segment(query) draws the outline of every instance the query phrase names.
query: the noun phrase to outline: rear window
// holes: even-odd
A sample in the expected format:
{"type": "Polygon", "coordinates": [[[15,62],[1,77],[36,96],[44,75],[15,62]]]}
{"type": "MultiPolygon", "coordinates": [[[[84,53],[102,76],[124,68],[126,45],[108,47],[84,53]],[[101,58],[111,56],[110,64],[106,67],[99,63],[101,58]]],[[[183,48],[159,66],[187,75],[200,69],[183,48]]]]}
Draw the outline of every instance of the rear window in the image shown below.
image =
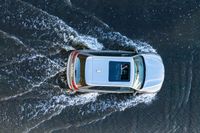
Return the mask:
{"type": "Polygon", "coordinates": [[[78,87],[79,86],[80,87],[81,86],[85,86],[86,85],[85,80],[85,63],[87,56],[81,54],[80,53],[76,59],[75,64],[75,75],[74,73],[76,83],[78,87]]]}
{"type": "Polygon", "coordinates": [[[116,81],[120,81],[129,82],[130,80],[130,62],[122,62],[110,61],[109,64],[109,81],[113,82],[116,81]]]}

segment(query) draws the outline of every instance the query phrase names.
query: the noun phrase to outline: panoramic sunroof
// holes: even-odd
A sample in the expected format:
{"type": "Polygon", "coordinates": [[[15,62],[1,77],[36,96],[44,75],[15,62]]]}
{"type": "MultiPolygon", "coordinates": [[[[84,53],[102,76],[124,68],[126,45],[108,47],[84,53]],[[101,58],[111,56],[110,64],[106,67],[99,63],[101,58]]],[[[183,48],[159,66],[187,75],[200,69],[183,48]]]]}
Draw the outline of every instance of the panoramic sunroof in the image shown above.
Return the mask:
{"type": "Polygon", "coordinates": [[[113,82],[116,81],[128,81],[126,82],[130,81],[130,62],[124,62],[110,61],[109,64],[109,81],[113,82]]]}

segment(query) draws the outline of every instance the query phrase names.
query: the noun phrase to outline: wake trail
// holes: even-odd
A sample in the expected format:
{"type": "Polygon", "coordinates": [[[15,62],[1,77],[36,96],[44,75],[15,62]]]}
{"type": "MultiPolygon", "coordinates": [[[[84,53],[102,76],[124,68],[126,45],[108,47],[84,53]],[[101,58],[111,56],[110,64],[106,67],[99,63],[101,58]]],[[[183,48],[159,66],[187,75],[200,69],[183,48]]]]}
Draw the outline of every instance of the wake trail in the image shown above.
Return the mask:
{"type": "MultiPolygon", "coordinates": [[[[44,108],[43,111],[44,109],[44,113],[45,115],[47,111],[48,112],[51,109],[58,110],[55,112],[46,119],[44,119],[32,127],[25,131],[23,132],[25,133],[29,132],[41,125],[43,123],[47,121],[52,119],[54,117],[60,114],[64,108],[65,109],[66,107],[73,106],[82,105],[90,102],[94,102],[99,94],[97,93],[89,93],[87,94],[83,94],[78,96],[72,97],[67,96],[63,94],[61,95],[52,97],[52,99],[50,99],[50,104],[52,100],[53,101],[56,102],[51,106],[40,105],[40,107],[44,108]]],[[[38,115],[34,115],[31,119],[32,119],[38,115]]],[[[38,112],[35,113],[38,114],[38,112]]]]}

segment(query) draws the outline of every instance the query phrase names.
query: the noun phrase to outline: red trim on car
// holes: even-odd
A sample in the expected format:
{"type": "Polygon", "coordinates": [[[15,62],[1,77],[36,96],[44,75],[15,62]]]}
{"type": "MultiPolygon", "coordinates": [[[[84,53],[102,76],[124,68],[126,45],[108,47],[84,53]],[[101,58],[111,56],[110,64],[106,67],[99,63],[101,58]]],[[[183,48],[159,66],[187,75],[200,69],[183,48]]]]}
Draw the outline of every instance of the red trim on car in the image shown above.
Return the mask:
{"type": "Polygon", "coordinates": [[[71,85],[68,85],[70,90],[72,90],[72,89],[71,85]]]}
{"type": "Polygon", "coordinates": [[[75,59],[79,53],[76,51],[74,51],[72,58],[73,63],[72,61],[73,64],[75,60],[75,59]]]}
{"type": "MultiPolygon", "coordinates": [[[[71,62],[70,60],[72,59],[75,52],[73,51],[70,55],[68,60],[71,62]]],[[[68,85],[70,90],[72,90],[72,87],[70,82],[68,85]]]]}
{"type": "Polygon", "coordinates": [[[75,90],[78,90],[78,88],[74,80],[72,80],[72,85],[75,90]]]}
{"type": "MultiPolygon", "coordinates": [[[[75,63],[75,60],[79,53],[78,51],[74,51],[71,53],[71,59],[73,60],[70,62],[73,64],[75,63]]],[[[78,88],[74,80],[74,79],[72,79],[71,85],[69,85],[69,86],[71,90],[78,90],[78,88]],[[72,85],[72,86],[71,86],[72,85]]],[[[74,78],[74,77],[73,78],[74,78]]]]}

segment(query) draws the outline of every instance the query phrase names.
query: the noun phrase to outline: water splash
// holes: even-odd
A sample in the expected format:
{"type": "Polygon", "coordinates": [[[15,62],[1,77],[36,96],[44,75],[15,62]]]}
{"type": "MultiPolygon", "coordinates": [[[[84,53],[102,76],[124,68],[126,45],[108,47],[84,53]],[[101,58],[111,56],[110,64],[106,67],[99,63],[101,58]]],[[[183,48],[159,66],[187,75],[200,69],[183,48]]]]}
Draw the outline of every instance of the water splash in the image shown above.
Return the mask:
{"type": "Polygon", "coordinates": [[[34,107],[28,105],[28,106],[26,104],[22,106],[21,111],[25,111],[31,109],[29,110],[35,109],[26,115],[30,117],[29,120],[36,119],[41,116],[44,116],[50,113],[50,112],[54,112],[46,118],[36,124],[32,127],[25,131],[23,132],[29,132],[34,129],[38,127],[40,125],[46,121],[47,121],[60,114],[64,108],[71,106],[76,106],[84,104],[91,102],[94,102],[99,94],[97,93],[87,93],[89,94],[84,94],[77,96],[69,96],[62,94],[57,96],[53,96],[49,101],[45,103],[41,102],[34,107]],[[24,107],[28,107],[28,108],[24,108],[24,107]]]}
{"type": "Polygon", "coordinates": [[[99,112],[103,112],[110,109],[114,111],[114,112],[119,111],[124,111],[124,110],[135,106],[142,103],[147,104],[153,103],[151,102],[156,99],[156,93],[154,94],[143,94],[136,96],[125,96],[124,99],[119,99],[119,97],[115,96],[108,97],[98,100],[94,103],[91,104],[86,107],[90,108],[86,111],[80,110],[82,113],[83,114],[88,113],[99,112]]]}

